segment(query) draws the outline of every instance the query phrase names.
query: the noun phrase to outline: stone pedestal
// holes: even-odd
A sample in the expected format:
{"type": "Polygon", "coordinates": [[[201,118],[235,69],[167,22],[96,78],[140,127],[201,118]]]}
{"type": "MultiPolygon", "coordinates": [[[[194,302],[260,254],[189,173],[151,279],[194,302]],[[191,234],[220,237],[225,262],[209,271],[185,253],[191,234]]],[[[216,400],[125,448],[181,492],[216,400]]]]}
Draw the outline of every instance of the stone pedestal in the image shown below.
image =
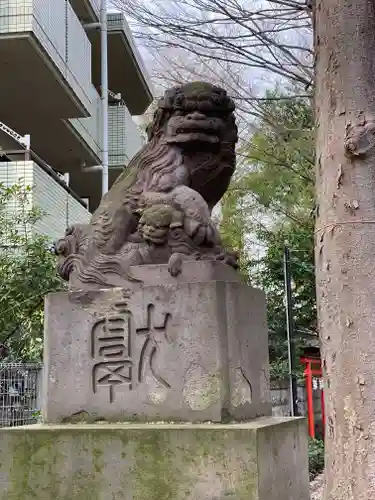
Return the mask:
{"type": "Polygon", "coordinates": [[[48,426],[31,426],[27,428],[0,429],[0,500],[110,500],[309,500],[309,487],[307,461],[307,433],[304,419],[266,418],[246,424],[223,425],[219,424],[167,424],[125,424],[117,425],[111,424],[48,426]]]}
{"type": "Polygon", "coordinates": [[[143,284],[133,283],[127,288],[69,292],[49,295],[46,300],[44,361],[43,425],[0,430],[0,500],[110,500],[309,500],[307,441],[307,427],[304,419],[270,418],[271,411],[268,374],[268,342],[265,299],[262,292],[242,284],[232,269],[216,263],[184,263],[183,273],[177,279],[170,276],[166,266],[145,266],[133,269],[133,274],[143,280],[143,284]]]}
{"type": "Polygon", "coordinates": [[[46,422],[93,421],[98,420],[115,421],[132,420],[214,422],[248,419],[271,414],[268,374],[268,342],[265,299],[262,292],[240,283],[229,267],[200,262],[190,263],[178,280],[170,277],[165,285],[166,266],[148,266],[148,273],[142,268],[134,268],[134,274],[143,274],[144,284],[130,289],[121,288],[86,292],[69,292],[49,295],[46,301],[44,388],[45,388],[43,414],[46,422]],[[163,276],[163,284],[157,285],[157,276],[163,276]],[[201,275],[212,281],[198,282],[201,275]],[[224,275],[227,281],[214,280],[224,275]]]}

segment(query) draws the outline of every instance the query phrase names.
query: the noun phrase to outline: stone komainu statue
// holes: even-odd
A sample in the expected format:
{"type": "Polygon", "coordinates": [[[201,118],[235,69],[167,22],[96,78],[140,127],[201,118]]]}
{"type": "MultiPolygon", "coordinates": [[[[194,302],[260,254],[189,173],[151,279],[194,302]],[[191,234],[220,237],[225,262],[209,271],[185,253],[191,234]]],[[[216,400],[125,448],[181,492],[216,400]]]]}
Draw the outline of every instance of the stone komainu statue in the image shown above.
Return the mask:
{"type": "Polygon", "coordinates": [[[237,260],[235,255],[223,249],[218,231],[211,219],[211,211],[226,191],[235,168],[235,145],[237,141],[237,130],[234,114],[235,105],[223,89],[204,82],[194,82],[168,90],[159,102],[153,120],[148,129],[148,143],[140,150],[104,197],[88,225],[75,225],[67,230],[65,237],[58,241],[55,246],[59,258],[58,272],[74,288],[86,289],[93,285],[111,288],[121,277],[125,282],[135,280],[131,273],[131,266],[145,264],[168,264],[170,273],[176,277],[181,271],[181,261],[202,259],[219,260],[237,268],[237,260]]]}

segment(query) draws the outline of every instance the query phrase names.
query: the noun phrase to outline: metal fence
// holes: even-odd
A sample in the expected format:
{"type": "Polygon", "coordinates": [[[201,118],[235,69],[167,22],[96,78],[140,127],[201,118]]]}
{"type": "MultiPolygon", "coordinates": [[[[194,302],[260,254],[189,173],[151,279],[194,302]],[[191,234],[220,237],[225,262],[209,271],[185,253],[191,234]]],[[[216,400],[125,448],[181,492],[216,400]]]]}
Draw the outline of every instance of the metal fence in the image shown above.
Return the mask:
{"type": "Polygon", "coordinates": [[[40,400],[39,396],[41,371],[41,365],[32,363],[0,363],[0,427],[6,427],[19,426],[37,423],[39,416],[40,400]]]}

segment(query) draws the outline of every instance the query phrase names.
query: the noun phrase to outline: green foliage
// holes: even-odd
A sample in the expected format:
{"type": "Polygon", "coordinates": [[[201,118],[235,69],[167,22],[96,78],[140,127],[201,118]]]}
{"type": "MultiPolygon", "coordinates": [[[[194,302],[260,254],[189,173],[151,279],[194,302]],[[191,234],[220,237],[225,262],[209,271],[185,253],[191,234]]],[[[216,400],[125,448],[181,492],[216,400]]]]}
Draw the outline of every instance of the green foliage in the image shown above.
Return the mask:
{"type": "Polygon", "coordinates": [[[312,480],[324,470],[324,441],[319,439],[311,439],[310,437],[309,442],[308,452],[309,458],[309,470],[310,480],[312,480]]]}
{"type": "Polygon", "coordinates": [[[46,238],[36,233],[35,228],[37,223],[43,215],[42,211],[29,207],[29,198],[32,188],[23,188],[19,183],[10,187],[0,184],[0,281],[1,285],[0,302],[0,343],[5,343],[10,350],[8,359],[27,360],[39,360],[42,348],[43,326],[43,300],[46,293],[62,289],[62,282],[57,276],[55,270],[55,257],[48,245],[46,238]]]}
{"type": "Polygon", "coordinates": [[[240,270],[245,279],[248,278],[248,272],[249,260],[246,245],[246,225],[245,221],[246,217],[246,213],[241,204],[242,200],[238,196],[235,190],[230,188],[224,196],[222,204],[222,218],[224,222],[220,227],[220,231],[224,246],[237,252],[240,258],[240,270]]]}
{"type": "MultiPolygon", "coordinates": [[[[289,374],[289,368],[288,359],[284,354],[284,357],[273,357],[270,364],[270,376],[271,380],[288,380],[289,374]]],[[[304,383],[304,368],[301,364],[297,364],[295,371],[293,374],[296,378],[298,383],[304,383]]],[[[288,349],[285,345],[285,351],[288,349]]]]}
{"type": "Polygon", "coordinates": [[[289,219],[300,224],[304,224],[309,216],[313,206],[314,192],[314,177],[313,173],[314,159],[314,134],[312,110],[309,102],[301,99],[295,99],[275,100],[280,96],[275,92],[268,92],[266,96],[271,100],[265,100],[262,106],[262,116],[257,125],[257,129],[249,143],[244,146],[240,154],[244,160],[245,170],[239,181],[238,188],[251,193],[256,202],[263,213],[270,213],[281,220],[289,219]]]}
{"type": "MultiPolygon", "coordinates": [[[[296,356],[300,354],[299,350],[303,346],[306,336],[316,330],[316,309],[314,263],[313,258],[313,224],[298,225],[291,221],[286,221],[282,224],[275,224],[271,233],[258,231],[257,237],[267,246],[264,256],[250,263],[250,270],[253,284],[265,290],[267,296],[268,314],[268,321],[270,336],[270,356],[271,362],[278,362],[286,360],[287,345],[286,338],[286,327],[283,258],[284,245],[286,241],[291,249],[291,268],[293,280],[293,292],[296,356]]],[[[283,378],[282,373],[279,378],[283,378]]]]}
{"type": "Polygon", "coordinates": [[[250,140],[239,152],[240,163],[237,174],[223,202],[222,210],[223,218],[221,229],[226,244],[240,251],[242,272],[247,275],[252,284],[263,289],[267,295],[268,307],[268,321],[270,333],[270,354],[272,375],[283,379],[288,374],[284,288],[283,253],[286,244],[291,250],[291,267],[293,282],[294,318],[297,333],[296,340],[297,355],[307,336],[316,330],[315,280],[314,273],[314,147],[313,138],[314,132],[312,110],[309,102],[302,99],[279,99],[280,95],[272,91],[262,106],[262,112],[255,131],[250,140]]]}

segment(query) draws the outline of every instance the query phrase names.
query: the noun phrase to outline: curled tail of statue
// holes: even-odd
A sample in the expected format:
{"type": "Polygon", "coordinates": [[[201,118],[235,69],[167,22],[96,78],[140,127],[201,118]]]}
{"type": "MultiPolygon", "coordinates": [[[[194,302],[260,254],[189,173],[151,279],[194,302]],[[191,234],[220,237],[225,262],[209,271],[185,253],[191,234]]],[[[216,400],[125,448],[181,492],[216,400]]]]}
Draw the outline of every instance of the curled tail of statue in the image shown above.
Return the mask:
{"type": "Polygon", "coordinates": [[[66,231],[65,236],[59,239],[54,245],[55,253],[58,257],[57,270],[58,275],[64,280],[69,281],[70,275],[79,265],[82,259],[88,244],[89,239],[90,227],[89,225],[78,224],[68,228],[66,231]]]}
{"type": "Polygon", "coordinates": [[[57,269],[58,274],[76,288],[80,288],[86,284],[91,283],[105,287],[109,286],[108,276],[120,276],[129,281],[139,281],[130,274],[130,266],[139,264],[138,246],[135,242],[133,245],[125,244],[134,222],[132,220],[133,216],[127,207],[121,207],[117,214],[110,214],[106,211],[96,214],[90,224],[73,226],[68,229],[64,238],[58,240],[55,246],[55,252],[59,257],[57,269]]]}

